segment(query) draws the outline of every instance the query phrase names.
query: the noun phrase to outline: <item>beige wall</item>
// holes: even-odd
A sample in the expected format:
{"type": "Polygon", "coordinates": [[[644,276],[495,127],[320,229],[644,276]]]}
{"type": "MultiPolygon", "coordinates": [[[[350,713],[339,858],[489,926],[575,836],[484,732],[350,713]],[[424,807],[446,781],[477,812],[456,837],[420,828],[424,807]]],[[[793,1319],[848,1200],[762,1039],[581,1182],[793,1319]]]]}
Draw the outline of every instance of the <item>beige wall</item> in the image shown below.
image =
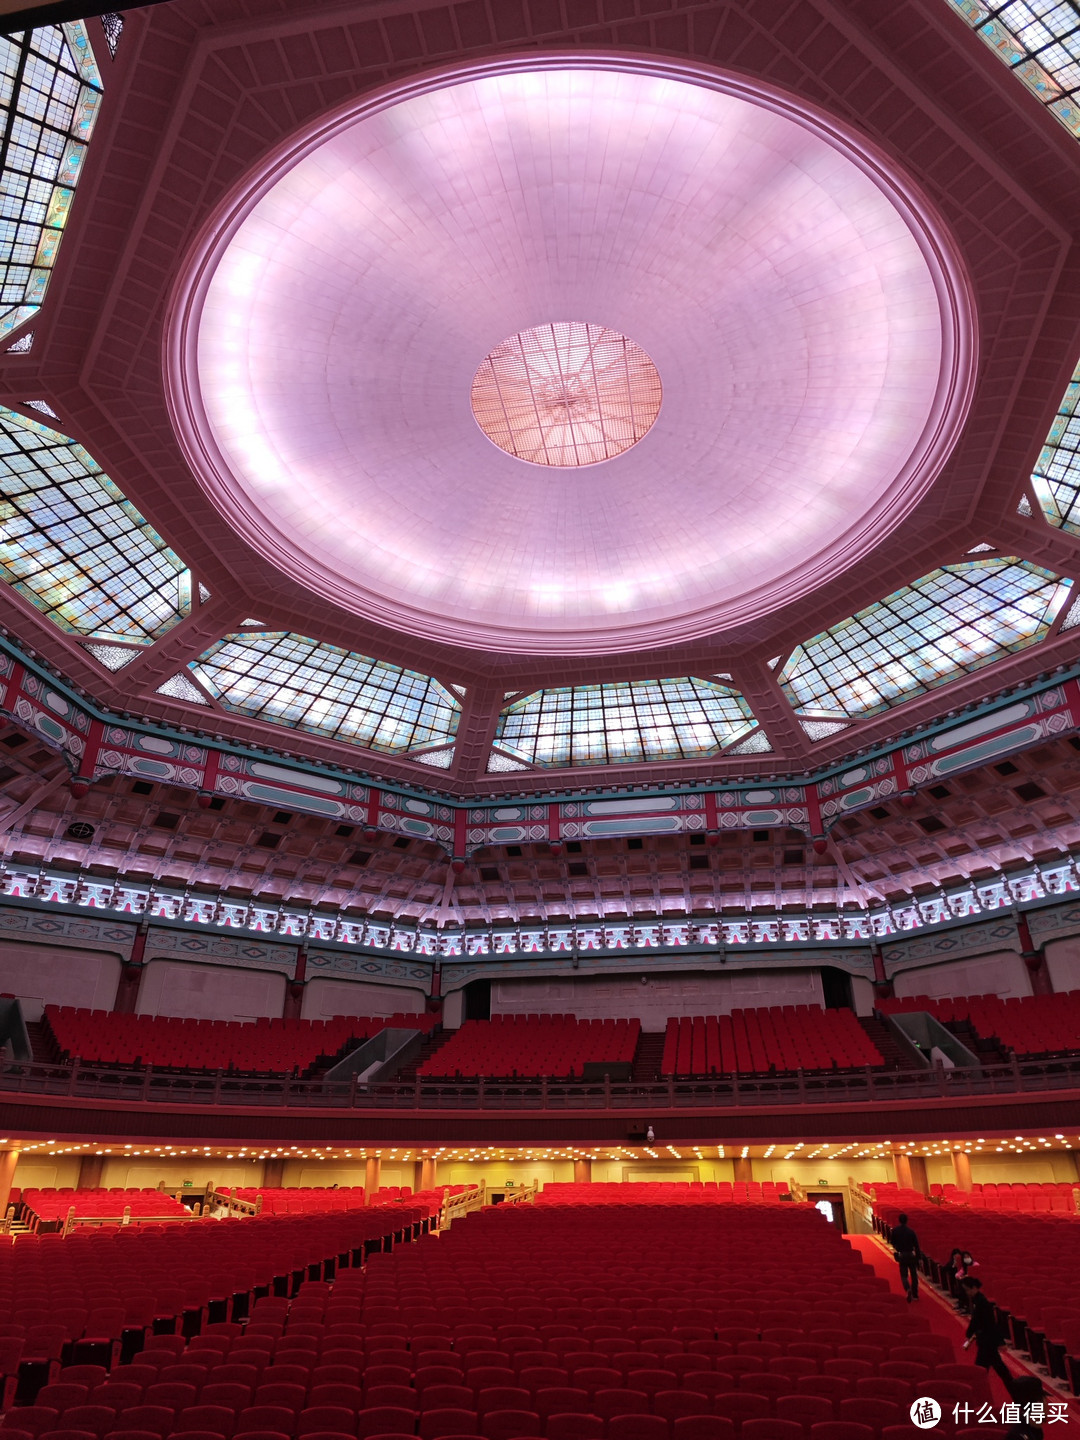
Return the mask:
{"type": "Polygon", "coordinates": [[[137,1008],[139,1014],[230,1021],[252,1021],[258,1017],[281,1017],[287,980],[281,973],[153,958],[147,965],[140,984],[137,1008]]]}
{"type": "Polygon", "coordinates": [[[647,1032],[662,1032],[669,1017],[727,1014],[733,1009],[788,1004],[824,1004],[819,971],[802,969],[649,972],[647,957],[642,957],[642,969],[629,975],[492,980],[491,1014],[564,1013],[583,1018],[638,1018],[647,1032]],[[647,974],[647,983],[641,984],[641,974],[647,974]]]}
{"type": "Polygon", "coordinates": [[[12,1184],[20,1189],[73,1187],[77,1184],[80,1166],[79,1157],[63,1156],[53,1157],[37,1156],[23,1152],[17,1162],[12,1184]]]}
{"type": "Polygon", "coordinates": [[[1033,992],[1025,963],[1016,951],[1007,950],[967,959],[904,970],[893,977],[894,992],[897,996],[926,995],[934,998],[993,993],[1005,998],[1030,996],[1033,992]]]}
{"type": "Polygon", "coordinates": [[[1054,990],[1058,992],[1073,990],[1080,990],[1080,937],[1070,937],[1048,942],[1045,947],[1046,963],[1054,990]]]}
{"type": "Polygon", "coordinates": [[[423,1012],[426,1002],[423,992],[406,987],[381,985],[325,978],[318,976],[305,984],[302,1007],[302,1017],[306,1019],[327,1019],[336,1015],[374,1017],[385,1017],[400,1012],[409,1014],[423,1012]]]}
{"type": "Polygon", "coordinates": [[[437,1175],[437,1185],[464,1184],[477,1184],[482,1180],[489,1186],[500,1186],[511,1180],[518,1186],[530,1185],[536,1180],[541,1186],[551,1182],[573,1182],[573,1163],[568,1161],[540,1161],[533,1162],[487,1162],[481,1161],[466,1163],[453,1162],[439,1165],[437,1175]]]}
{"type": "Polygon", "coordinates": [[[115,1000],[121,967],[120,956],[96,951],[2,940],[0,944],[0,991],[20,998],[25,1018],[31,1021],[40,1021],[43,1005],[50,1004],[111,1010],[115,1000]]]}

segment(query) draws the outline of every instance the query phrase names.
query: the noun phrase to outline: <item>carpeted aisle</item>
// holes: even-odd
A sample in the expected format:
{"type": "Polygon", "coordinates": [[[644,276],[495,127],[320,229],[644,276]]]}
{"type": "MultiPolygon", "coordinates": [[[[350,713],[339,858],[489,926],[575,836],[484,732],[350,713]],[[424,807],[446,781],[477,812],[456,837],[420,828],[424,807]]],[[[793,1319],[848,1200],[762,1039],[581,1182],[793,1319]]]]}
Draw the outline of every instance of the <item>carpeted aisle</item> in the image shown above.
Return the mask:
{"type": "MultiPolygon", "coordinates": [[[[928,1320],[932,1331],[952,1340],[956,1363],[973,1365],[973,1351],[966,1352],[962,1349],[967,1325],[956,1313],[932,1288],[922,1283],[920,1287],[920,1299],[917,1303],[918,1313],[928,1320]]],[[[894,1293],[903,1294],[898,1267],[891,1257],[872,1236],[848,1234],[846,1238],[878,1275],[885,1277],[894,1293]]],[[[999,1377],[991,1373],[989,1379],[995,1408],[1009,1398],[999,1377]]],[[[1015,1366],[1009,1364],[1009,1356],[1002,1354],[1010,1369],[1015,1370],[1015,1366]]]]}

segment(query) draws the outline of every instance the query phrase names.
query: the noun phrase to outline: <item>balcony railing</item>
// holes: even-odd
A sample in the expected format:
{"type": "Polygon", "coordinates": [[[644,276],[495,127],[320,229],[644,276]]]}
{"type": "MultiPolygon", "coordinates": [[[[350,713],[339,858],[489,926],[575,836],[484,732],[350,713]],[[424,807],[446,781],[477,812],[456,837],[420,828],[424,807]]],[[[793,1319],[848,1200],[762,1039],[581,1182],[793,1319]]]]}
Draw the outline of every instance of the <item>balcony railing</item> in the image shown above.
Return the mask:
{"type": "Polygon", "coordinates": [[[956,1100],[979,1096],[1010,1095],[1080,1089],[1080,1054],[1057,1058],[1027,1059],[948,1070],[941,1067],[902,1071],[840,1070],[682,1080],[670,1079],[652,1083],[547,1079],[433,1081],[422,1077],[403,1083],[365,1083],[241,1076],[230,1072],[182,1072],[152,1068],[126,1069],[81,1064],[6,1063],[0,1067],[0,1097],[22,1095],[105,1103],[253,1109],[394,1111],[663,1111],[815,1105],[879,1104],[887,1101],[956,1100]]]}

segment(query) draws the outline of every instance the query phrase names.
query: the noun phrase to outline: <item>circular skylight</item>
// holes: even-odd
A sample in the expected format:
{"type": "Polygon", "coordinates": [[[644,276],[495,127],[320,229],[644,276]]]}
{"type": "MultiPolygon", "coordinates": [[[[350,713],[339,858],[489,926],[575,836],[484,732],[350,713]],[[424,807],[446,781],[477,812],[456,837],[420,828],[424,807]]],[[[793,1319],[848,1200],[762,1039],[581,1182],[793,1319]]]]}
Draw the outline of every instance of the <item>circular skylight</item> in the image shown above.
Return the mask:
{"type": "Polygon", "coordinates": [[[965,416],[977,356],[969,292],[946,231],[888,159],[809,104],[739,76],[653,57],[525,55],[420,76],[359,99],[300,134],[252,171],[190,255],[171,308],[166,375],[172,415],[193,471],[233,527],[285,574],[357,615],[414,635],[502,653],[597,654],[669,644],[751,622],[837,576],[900,522],[940,472],[965,416]],[[596,331],[604,394],[582,363],[596,331]],[[523,461],[545,466],[542,483],[524,483],[523,461]]]}
{"type": "Polygon", "coordinates": [[[480,428],[494,444],[515,458],[535,464],[560,467],[588,466],[618,456],[636,444],[651,428],[659,412],[662,395],[660,376],[648,355],[635,342],[605,326],[579,322],[557,322],[524,330],[506,339],[486,356],[474,376],[471,392],[472,411],[480,428]]]}

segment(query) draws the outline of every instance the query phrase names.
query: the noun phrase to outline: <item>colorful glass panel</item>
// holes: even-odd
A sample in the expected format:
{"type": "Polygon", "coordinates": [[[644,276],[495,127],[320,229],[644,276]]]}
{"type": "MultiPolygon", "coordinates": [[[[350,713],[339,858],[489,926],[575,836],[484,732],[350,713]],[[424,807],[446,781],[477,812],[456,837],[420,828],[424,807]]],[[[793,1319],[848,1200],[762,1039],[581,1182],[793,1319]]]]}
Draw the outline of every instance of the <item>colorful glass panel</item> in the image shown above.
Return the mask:
{"type": "Polygon", "coordinates": [[[777,678],[798,713],[857,716],[875,714],[1043,639],[1071,591],[1071,582],[1013,556],[967,561],[935,571],[805,642],[790,656],[777,678]]]}
{"type": "Polygon", "coordinates": [[[987,0],[947,0],[1035,96],[1076,136],[1080,137],[1080,9],[1070,0],[1003,0],[1003,4],[987,0]]]}
{"type": "Polygon", "coordinates": [[[0,335],[0,339],[38,312],[49,283],[101,101],[102,83],[84,24],[78,21],[0,36],[0,335]]]}
{"type": "Polygon", "coordinates": [[[509,705],[500,715],[494,743],[504,753],[533,765],[551,768],[674,759],[695,759],[715,753],[748,734],[757,724],[743,696],[725,685],[693,677],[684,677],[553,689],[535,692],[509,705]]]}
{"type": "Polygon", "coordinates": [[[1031,478],[1034,494],[1045,517],[1050,524],[1074,534],[1080,534],[1080,385],[1080,367],[1078,365],[1063,397],[1031,478]]]}
{"type": "Polygon", "coordinates": [[[188,667],[224,708],[270,723],[286,725],[337,740],[388,753],[405,753],[444,745],[455,737],[460,713],[458,700],[434,678],[289,632],[243,633],[225,636],[188,667]]]}
{"type": "Polygon", "coordinates": [[[60,627],[95,640],[150,644],[190,611],[191,578],[189,571],[81,446],[62,434],[0,406],[0,576],[60,627]]]}

